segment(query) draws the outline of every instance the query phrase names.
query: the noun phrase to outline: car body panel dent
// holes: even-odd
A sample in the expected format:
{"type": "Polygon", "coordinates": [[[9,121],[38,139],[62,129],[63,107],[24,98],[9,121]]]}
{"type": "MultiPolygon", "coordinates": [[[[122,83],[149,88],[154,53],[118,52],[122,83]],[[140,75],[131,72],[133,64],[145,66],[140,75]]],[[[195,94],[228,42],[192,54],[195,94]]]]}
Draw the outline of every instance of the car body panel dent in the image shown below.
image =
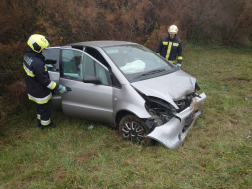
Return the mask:
{"type": "Polygon", "coordinates": [[[149,79],[131,83],[132,86],[141,92],[148,96],[151,96],[160,98],[168,102],[173,105],[178,110],[178,106],[174,103],[174,100],[179,98],[180,97],[188,94],[194,92],[195,88],[196,79],[193,77],[180,70],[166,75],[149,79]]]}
{"type": "Polygon", "coordinates": [[[156,127],[151,133],[146,136],[148,137],[158,141],[164,145],[166,147],[170,149],[175,149],[182,145],[189,131],[194,124],[196,119],[198,118],[201,113],[200,109],[206,98],[206,97],[205,93],[201,93],[200,98],[198,97],[194,97],[198,100],[197,103],[199,109],[195,111],[195,106],[193,101],[190,106],[190,107],[179,113],[175,114],[175,117],[174,117],[164,125],[156,127]],[[186,125],[187,123],[187,119],[191,117],[192,115],[194,119],[190,121],[188,125],[186,125]]]}

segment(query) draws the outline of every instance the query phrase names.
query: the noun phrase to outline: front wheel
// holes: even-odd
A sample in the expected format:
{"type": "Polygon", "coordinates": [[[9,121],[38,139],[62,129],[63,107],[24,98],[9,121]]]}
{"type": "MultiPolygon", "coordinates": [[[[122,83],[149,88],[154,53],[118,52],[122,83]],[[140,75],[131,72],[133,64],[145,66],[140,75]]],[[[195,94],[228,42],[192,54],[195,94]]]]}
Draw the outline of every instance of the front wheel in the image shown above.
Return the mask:
{"type": "Polygon", "coordinates": [[[125,115],[121,120],[119,124],[119,132],[124,139],[129,140],[133,142],[142,143],[140,144],[148,145],[150,144],[152,140],[150,138],[146,138],[146,137],[150,132],[149,128],[145,125],[144,121],[143,121],[139,118],[133,115],[125,115]]]}

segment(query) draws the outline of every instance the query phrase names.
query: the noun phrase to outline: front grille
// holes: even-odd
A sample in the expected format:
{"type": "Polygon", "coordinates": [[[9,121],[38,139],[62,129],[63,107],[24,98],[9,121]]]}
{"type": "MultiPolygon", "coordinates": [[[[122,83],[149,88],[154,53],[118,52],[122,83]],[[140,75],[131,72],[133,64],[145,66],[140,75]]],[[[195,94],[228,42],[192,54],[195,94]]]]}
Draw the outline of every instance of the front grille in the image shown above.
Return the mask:
{"type": "Polygon", "coordinates": [[[188,127],[189,128],[193,121],[195,116],[195,111],[193,111],[185,120],[185,125],[182,130],[183,134],[186,130],[187,132],[188,127]]]}

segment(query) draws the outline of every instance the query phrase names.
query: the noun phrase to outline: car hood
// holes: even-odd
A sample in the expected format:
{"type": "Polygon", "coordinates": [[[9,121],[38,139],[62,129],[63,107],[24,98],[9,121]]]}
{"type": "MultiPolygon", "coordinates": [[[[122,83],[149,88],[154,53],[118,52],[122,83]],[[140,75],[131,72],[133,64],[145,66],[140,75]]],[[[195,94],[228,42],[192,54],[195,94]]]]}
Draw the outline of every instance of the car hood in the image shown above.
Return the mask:
{"type": "Polygon", "coordinates": [[[164,100],[171,104],[178,110],[178,106],[174,103],[174,100],[178,99],[183,96],[191,93],[194,92],[195,88],[196,79],[188,74],[184,72],[181,70],[175,72],[161,76],[149,79],[136,82],[130,84],[134,87],[134,88],[147,96],[150,96],[159,98],[164,100]]]}

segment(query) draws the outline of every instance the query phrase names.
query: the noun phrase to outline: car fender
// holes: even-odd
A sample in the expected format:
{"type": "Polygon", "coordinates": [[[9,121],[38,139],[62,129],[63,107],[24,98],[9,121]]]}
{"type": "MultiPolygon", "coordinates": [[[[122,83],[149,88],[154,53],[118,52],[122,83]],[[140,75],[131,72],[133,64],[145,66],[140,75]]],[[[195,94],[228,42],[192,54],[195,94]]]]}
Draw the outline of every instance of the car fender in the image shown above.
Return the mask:
{"type": "Polygon", "coordinates": [[[145,107],[145,102],[146,102],[133,87],[129,84],[125,84],[124,86],[123,84],[121,89],[117,88],[114,88],[113,91],[113,99],[114,119],[116,124],[116,116],[118,112],[123,111],[127,111],[135,115],[140,118],[150,118],[151,116],[147,111],[145,107]]]}

